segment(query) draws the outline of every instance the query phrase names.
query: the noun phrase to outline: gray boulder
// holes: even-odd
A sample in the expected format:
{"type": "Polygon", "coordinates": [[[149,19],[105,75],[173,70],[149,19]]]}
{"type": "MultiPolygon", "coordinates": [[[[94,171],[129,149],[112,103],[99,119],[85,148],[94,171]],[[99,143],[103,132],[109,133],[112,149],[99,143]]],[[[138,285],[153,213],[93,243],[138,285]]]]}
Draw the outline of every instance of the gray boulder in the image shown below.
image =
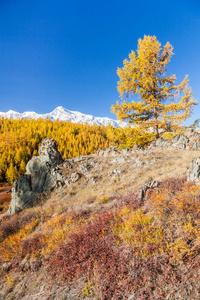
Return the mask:
{"type": "Polygon", "coordinates": [[[31,179],[30,175],[25,175],[27,174],[23,175],[19,175],[21,176],[13,183],[12,190],[12,198],[10,206],[8,212],[9,214],[13,214],[18,212],[31,205],[36,197],[37,193],[32,191],[31,186],[31,179]]]}
{"type": "Polygon", "coordinates": [[[57,166],[63,162],[63,160],[58,150],[56,141],[52,139],[46,138],[40,146],[39,151],[39,156],[33,156],[26,166],[26,174],[21,176],[13,183],[12,192],[12,198],[8,213],[13,214],[18,212],[34,204],[37,194],[49,189],[53,186],[55,187],[57,182],[59,183],[58,186],[64,184],[64,179],[58,170],[57,166]]]}
{"type": "Polygon", "coordinates": [[[197,157],[199,158],[195,158],[190,164],[190,167],[189,168],[187,180],[190,181],[200,182],[200,157],[197,157]]]}

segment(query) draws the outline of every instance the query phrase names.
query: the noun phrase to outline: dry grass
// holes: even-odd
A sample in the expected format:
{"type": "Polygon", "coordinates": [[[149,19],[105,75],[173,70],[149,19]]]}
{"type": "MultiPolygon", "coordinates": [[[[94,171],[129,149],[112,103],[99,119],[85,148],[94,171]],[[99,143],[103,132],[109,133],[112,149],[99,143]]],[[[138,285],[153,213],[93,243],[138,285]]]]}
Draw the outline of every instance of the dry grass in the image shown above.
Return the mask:
{"type": "MultiPolygon", "coordinates": [[[[79,180],[68,187],[58,189],[45,197],[48,201],[42,199],[41,203],[43,206],[44,210],[48,211],[48,215],[65,212],[69,210],[76,210],[84,208],[88,208],[93,209],[98,208],[100,209],[104,206],[109,205],[110,202],[118,196],[126,194],[139,188],[149,181],[153,180],[162,181],[166,179],[178,177],[186,175],[190,162],[195,158],[199,156],[199,151],[185,150],[176,150],[154,149],[153,150],[135,151],[131,152],[128,157],[128,161],[125,160],[123,163],[117,163],[116,160],[117,156],[108,156],[104,157],[96,155],[91,155],[82,157],[82,160],[75,162],[72,169],[63,168],[66,176],[70,176],[70,174],[79,170],[80,165],[95,163],[96,167],[92,167],[79,180]],[[110,175],[114,169],[120,171],[120,175],[110,175]],[[101,200],[108,196],[109,201],[103,201],[101,200]],[[95,182],[91,181],[95,177],[95,182]]],[[[2,212],[6,211],[9,205],[10,199],[10,193],[5,195],[5,191],[12,187],[0,187],[0,204],[3,207],[2,212]]],[[[120,157],[126,157],[126,155],[119,154],[120,157]]]]}
{"type": "Polygon", "coordinates": [[[185,150],[174,150],[154,149],[150,151],[136,151],[130,154],[129,160],[122,163],[115,162],[116,156],[111,156],[103,157],[95,155],[84,157],[85,162],[75,162],[73,169],[65,170],[67,176],[76,171],[80,164],[94,162],[98,165],[91,169],[75,183],[63,189],[59,189],[53,192],[47,204],[54,203],[56,202],[56,210],[59,212],[65,211],[70,208],[77,209],[84,206],[92,208],[95,207],[102,207],[117,196],[126,194],[141,187],[149,181],[153,180],[162,181],[169,178],[173,178],[183,176],[187,174],[187,170],[191,161],[200,155],[199,151],[185,150]],[[113,170],[120,170],[120,175],[110,175],[113,170]],[[108,196],[110,200],[105,202],[100,200],[108,196]],[[92,182],[91,178],[96,178],[96,183],[92,182]]]}

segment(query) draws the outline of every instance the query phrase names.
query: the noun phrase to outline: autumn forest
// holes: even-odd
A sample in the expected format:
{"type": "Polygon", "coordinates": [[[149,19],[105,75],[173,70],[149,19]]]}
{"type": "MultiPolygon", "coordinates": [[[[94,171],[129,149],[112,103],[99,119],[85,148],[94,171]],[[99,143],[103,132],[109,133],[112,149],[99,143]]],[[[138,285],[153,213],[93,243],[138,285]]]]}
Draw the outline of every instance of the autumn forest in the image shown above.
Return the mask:
{"type": "Polygon", "coordinates": [[[114,142],[109,133],[112,129],[111,127],[107,127],[95,125],[91,126],[86,124],[76,124],[68,122],[54,121],[40,119],[38,120],[26,120],[0,119],[0,181],[7,181],[12,183],[19,175],[24,173],[25,171],[26,164],[33,155],[38,155],[38,148],[43,139],[47,137],[55,139],[57,141],[59,150],[64,159],[82,155],[86,155],[90,153],[94,153],[98,148],[106,148],[113,144],[114,142]]]}

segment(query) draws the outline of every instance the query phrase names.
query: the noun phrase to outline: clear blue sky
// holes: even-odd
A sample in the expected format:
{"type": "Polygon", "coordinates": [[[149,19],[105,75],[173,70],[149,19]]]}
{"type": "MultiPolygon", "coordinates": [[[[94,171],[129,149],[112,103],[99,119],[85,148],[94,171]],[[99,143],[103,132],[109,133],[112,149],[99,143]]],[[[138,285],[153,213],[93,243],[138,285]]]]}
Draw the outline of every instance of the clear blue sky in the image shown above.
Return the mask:
{"type": "MultiPolygon", "coordinates": [[[[21,112],[31,110],[41,113],[49,112],[59,105],[71,110],[76,110],[84,113],[115,118],[117,117],[110,112],[110,106],[120,99],[116,88],[118,79],[116,72],[117,67],[123,67],[123,61],[132,50],[136,50],[138,39],[148,35],[155,35],[163,45],[168,41],[173,45],[175,54],[168,66],[168,73],[177,75],[177,85],[188,73],[194,96],[200,100],[200,0],[171,0],[165,1],[159,0],[142,0],[138,1],[132,0],[69,0],[0,0],[0,111],[15,110],[21,112]]],[[[190,123],[195,119],[200,118],[200,104],[195,109],[190,123]]]]}

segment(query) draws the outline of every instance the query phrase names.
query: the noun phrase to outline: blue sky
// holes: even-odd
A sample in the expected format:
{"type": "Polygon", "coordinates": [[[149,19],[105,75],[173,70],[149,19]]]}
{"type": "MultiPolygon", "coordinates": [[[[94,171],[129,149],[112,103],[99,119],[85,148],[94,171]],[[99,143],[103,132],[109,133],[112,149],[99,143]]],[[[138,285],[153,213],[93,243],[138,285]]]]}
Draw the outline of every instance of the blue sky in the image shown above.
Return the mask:
{"type": "MultiPolygon", "coordinates": [[[[110,111],[110,106],[119,100],[117,89],[118,77],[116,73],[117,67],[123,67],[123,61],[132,50],[136,50],[138,39],[148,35],[155,35],[163,46],[168,40],[173,46],[175,54],[167,68],[169,74],[177,74],[177,85],[188,73],[194,97],[200,99],[200,0],[180,0],[156,1],[142,0],[138,1],[130,0],[92,0],[72,0],[0,0],[0,111],[15,110],[21,112],[31,110],[41,113],[49,112],[60,105],[68,109],[98,116],[116,118],[110,111]]],[[[194,108],[194,113],[189,123],[200,117],[200,104],[194,108]]]]}

